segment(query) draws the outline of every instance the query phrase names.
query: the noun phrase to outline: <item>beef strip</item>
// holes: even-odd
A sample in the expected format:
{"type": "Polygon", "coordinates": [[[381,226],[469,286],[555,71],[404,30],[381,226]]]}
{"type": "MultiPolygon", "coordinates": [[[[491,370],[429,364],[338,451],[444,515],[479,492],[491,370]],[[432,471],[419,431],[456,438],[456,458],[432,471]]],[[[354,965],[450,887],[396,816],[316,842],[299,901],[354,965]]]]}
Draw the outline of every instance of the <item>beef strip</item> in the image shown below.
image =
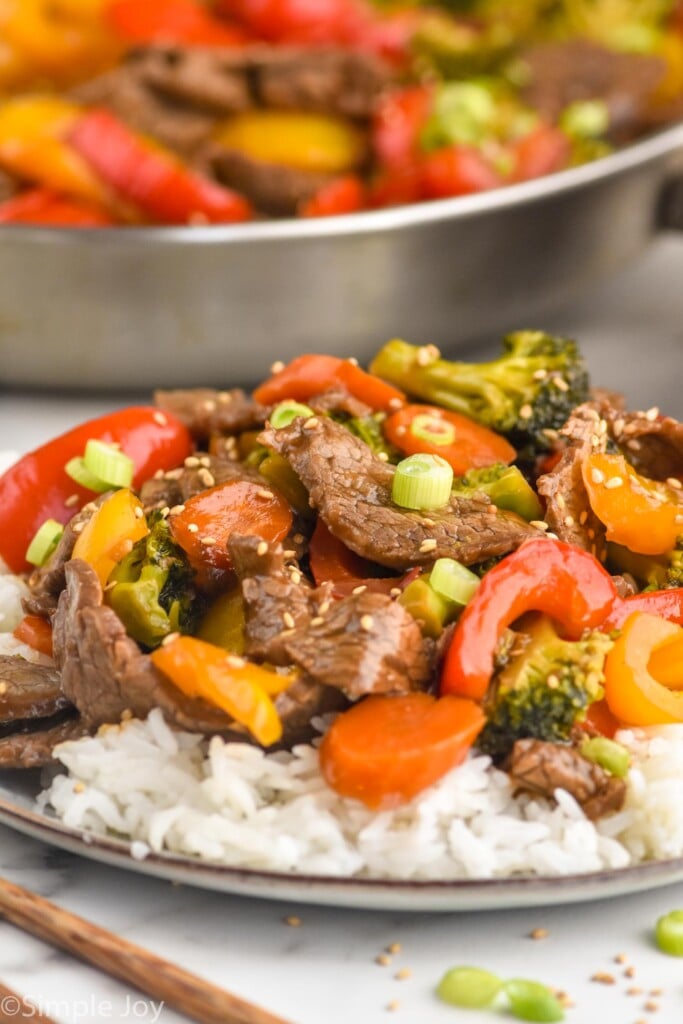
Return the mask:
{"type": "Polygon", "coordinates": [[[291,558],[287,564],[282,546],[266,543],[258,537],[233,534],[229,542],[230,557],[236,574],[241,581],[246,613],[246,652],[248,656],[277,665],[289,665],[293,663],[281,633],[294,625],[306,627],[312,618],[319,614],[320,606],[331,600],[331,588],[325,586],[315,591],[291,558]]]}
{"type": "Polygon", "coordinates": [[[42,767],[53,761],[52,750],[59,743],[79,738],[89,732],[80,718],[67,717],[59,719],[49,719],[40,730],[28,732],[15,732],[10,735],[0,738],[0,769],[28,769],[42,767]]]}
{"type": "Polygon", "coordinates": [[[567,42],[553,42],[541,44],[530,49],[523,54],[523,60],[529,74],[529,81],[523,91],[525,99],[547,120],[556,121],[564,108],[572,102],[598,99],[606,102],[610,117],[610,137],[616,142],[626,142],[641,134],[648,127],[652,96],[666,71],[665,63],[658,58],[608,49],[586,40],[575,39],[567,42]]]}
{"type": "Polygon", "coordinates": [[[288,460],[309,492],[311,506],[317,509],[331,532],[351,549],[366,559],[396,570],[431,564],[440,557],[452,557],[468,565],[510,552],[520,546],[526,538],[539,535],[537,530],[514,514],[498,510],[483,495],[465,499],[454,496],[445,508],[424,513],[406,510],[395,505],[391,498],[394,467],[380,460],[364,442],[331,419],[313,418],[307,421],[300,418],[279,431],[267,426],[260,436],[261,440],[288,460]]]}
{"type": "Polygon", "coordinates": [[[86,725],[92,727],[119,721],[124,711],[128,710],[138,717],[145,717],[153,707],[159,706],[172,724],[191,730],[209,733],[231,733],[235,725],[226,715],[202,701],[187,698],[172,686],[155,668],[149,656],[142,654],[112,609],[103,605],[102,589],[92,568],[82,560],[71,560],[66,567],[66,588],[60,597],[54,621],[53,637],[55,660],[61,676],[64,693],[78,709],[86,725]]]}
{"type": "Polygon", "coordinates": [[[307,677],[303,676],[285,691],[276,696],[274,704],[282,722],[283,734],[276,747],[288,749],[297,744],[311,740],[319,734],[312,722],[315,717],[343,710],[348,707],[348,701],[341,690],[318,683],[307,677]]]}
{"type": "Polygon", "coordinates": [[[639,473],[651,479],[664,480],[668,478],[683,479],[683,424],[670,417],[661,417],[656,414],[656,410],[649,412],[625,412],[607,407],[602,413],[608,421],[611,435],[619,447],[623,449],[629,461],[639,473]]]}
{"type": "Polygon", "coordinates": [[[509,770],[511,779],[518,788],[542,796],[552,798],[556,789],[561,788],[570,793],[582,807],[587,817],[595,820],[612,811],[617,811],[622,807],[626,793],[625,781],[609,774],[600,766],[585,759],[573,748],[532,739],[521,739],[516,742],[513,748],[509,770]]]}
{"type": "Polygon", "coordinates": [[[592,453],[605,452],[608,440],[607,425],[600,415],[600,407],[594,401],[577,407],[561,431],[561,435],[569,443],[556,466],[548,473],[540,477],[537,482],[538,493],[547,501],[545,518],[550,528],[561,540],[603,557],[605,544],[605,528],[592,510],[583,478],[583,468],[586,460],[592,453]]]}
{"type": "Polygon", "coordinates": [[[110,495],[106,493],[94,499],[77,512],[65,527],[64,532],[55,550],[45,565],[33,571],[29,579],[30,595],[21,601],[26,614],[50,617],[56,609],[59,596],[65,585],[65,565],[71,557],[79,533],[97,508],[110,495]]]}
{"type": "Polygon", "coordinates": [[[263,480],[257,471],[238,461],[201,452],[197,452],[187,460],[185,465],[144,482],[140,491],[140,498],[146,510],[165,507],[172,508],[183,503],[206,489],[234,480],[249,480],[263,485],[263,480]]]}
{"type": "Polygon", "coordinates": [[[0,723],[4,723],[46,718],[72,707],[62,691],[59,673],[50,666],[29,662],[18,656],[0,656],[0,723]]]}
{"type": "Polygon", "coordinates": [[[294,168],[253,159],[234,149],[215,145],[208,147],[202,158],[210,173],[221,183],[245,196],[262,213],[272,217],[296,216],[301,206],[325,185],[335,179],[333,175],[294,168]]]}
{"type": "Polygon", "coordinates": [[[184,423],[198,442],[205,442],[214,434],[234,435],[246,430],[258,428],[264,424],[267,417],[267,410],[240,389],[221,391],[205,388],[184,390],[156,391],[154,397],[156,405],[163,411],[171,413],[184,423]]]}
{"type": "Polygon", "coordinates": [[[333,387],[328,390],[310,399],[306,404],[317,414],[341,413],[357,419],[365,419],[373,414],[373,409],[351,394],[344,387],[333,387]]]}

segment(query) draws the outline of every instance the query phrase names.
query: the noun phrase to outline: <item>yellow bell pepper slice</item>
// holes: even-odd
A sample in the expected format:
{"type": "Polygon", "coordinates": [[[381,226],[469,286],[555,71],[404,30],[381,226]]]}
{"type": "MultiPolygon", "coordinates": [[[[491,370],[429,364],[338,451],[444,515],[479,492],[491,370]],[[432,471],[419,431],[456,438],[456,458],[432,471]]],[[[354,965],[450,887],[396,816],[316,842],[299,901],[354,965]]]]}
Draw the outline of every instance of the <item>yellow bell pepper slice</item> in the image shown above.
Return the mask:
{"type": "Polygon", "coordinates": [[[218,128],[215,137],[219,145],[236,150],[252,159],[311,172],[335,174],[354,169],[363,161],[365,154],[364,138],[357,128],[340,118],[320,114],[266,110],[259,110],[237,115],[218,128]]]}
{"type": "Polygon", "coordinates": [[[33,181],[63,193],[102,203],[107,199],[106,190],[85,161],[62,140],[81,113],[78,106],[60,98],[49,96],[30,96],[11,99],[0,106],[0,166],[18,177],[33,181]]]}
{"type": "Polygon", "coordinates": [[[115,492],[103,502],[93,515],[77,538],[72,557],[84,560],[90,564],[95,571],[103,588],[117,563],[131,551],[135,543],[148,535],[150,531],[145,519],[142,503],[130,490],[122,489],[115,492]]]}
{"type": "Polygon", "coordinates": [[[673,690],[655,678],[652,672],[652,656],[662,645],[678,640],[681,634],[681,627],[655,616],[637,611],[627,620],[619,637],[607,656],[605,664],[605,698],[612,714],[620,721],[631,726],[649,726],[683,722],[683,684],[679,683],[679,692],[673,690]]]}
{"type": "Polygon", "coordinates": [[[683,532],[683,508],[681,491],[663,482],[652,480],[642,476],[633,469],[622,455],[594,453],[586,459],[582,471],[591,507],[598,518],[605,525],[607,539],[639,554],[654,555],[664,554],[674,549],[678,538],[683,532]]]}
{"type": "Polygon", "coordinates": [[[222,710],[237,722],[245,726],[262,746],[270,746],[282,737],[282,724],[271,697],[288,688],[297,679],[297,674],[281,675],[226,653],[223,649],[196,638],[182,636],[163,644],[151,654],[152,662],[185,696],[201,698],[222,710]]]}
{"type": "Polygon", "coordinates": [[[197,631],[198,638],[237,655],[243,655],[245,648],[245,608],[240,584],[238,584],[214,600],[203,617],[197,631]]]}

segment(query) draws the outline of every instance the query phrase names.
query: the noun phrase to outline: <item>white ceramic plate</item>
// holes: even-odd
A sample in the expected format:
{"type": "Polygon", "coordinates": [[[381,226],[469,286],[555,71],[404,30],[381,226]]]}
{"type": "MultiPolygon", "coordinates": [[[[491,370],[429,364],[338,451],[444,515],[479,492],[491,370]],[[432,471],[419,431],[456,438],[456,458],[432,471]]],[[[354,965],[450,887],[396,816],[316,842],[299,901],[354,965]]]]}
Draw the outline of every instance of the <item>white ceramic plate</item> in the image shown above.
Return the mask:
{"type": "Polygon", "coordinates": [[[588,901],[646,891],[683,880],[683,858],[649,863],[625,869],[570,876],[428,882],[326,877],[229,868],[171,854],[152,854],[142,860],[132,857],[129,842],[94,835],[68,827],[55,818],[36,810],[35,799],[39,786],[36,772],[19,773],[0,773],[0,823],[34,838],[76,854],[117,867],[187,885],[239,895],[309,903],[394,911],[465,911],[537,906],[588,901]]]}

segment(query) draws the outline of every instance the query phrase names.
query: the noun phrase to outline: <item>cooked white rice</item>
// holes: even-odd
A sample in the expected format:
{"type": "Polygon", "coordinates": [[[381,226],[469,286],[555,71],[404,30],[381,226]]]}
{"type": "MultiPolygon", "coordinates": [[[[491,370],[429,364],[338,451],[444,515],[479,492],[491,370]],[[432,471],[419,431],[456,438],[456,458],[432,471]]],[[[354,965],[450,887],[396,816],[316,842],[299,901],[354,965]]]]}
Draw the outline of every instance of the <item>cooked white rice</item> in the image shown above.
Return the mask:
{"type": "Polygon", "coordinates": [[[301,744],[290,753],[267,754],[254,747],[170,731],[158,709],[146,719],[102,728],[96,737],[61,744],[55,753],[70,774],[58,776],[41,799],[68,825],[101,834],[115,834],[131,839],[134,856],[144,857],[148,851],[169,851],[225,865],[324,875],[428,879],[488,878],[524,874],[558,875],[624,867],[647,859],[683,856],[683,725],[620,734],[619,739],[634,752],[625,809],[592,824],[569,793],[556,791],[557,805],[527,796],[514,797],[507,775],[493,768],[488,757],[475,755],[406,807],[376,814],[357,802],[341,798],[326,786],[319,769],[316,748],[301,744]]]}
{"type": "MultiPolygon", "coordinates": [[[[508,776],[492,767],[489,757],[473,756],[410,804],[394,811],[373,813],[357,802],[343,799],[327,787],[320,773],[316,746],[300,745],[290,753],[266,754],[257,748],[170,730],[158,709],[147,720],[103,727],[96,737],[63,743],[55,753],[69,773],[57,776],[39,800],[70,826],[98,834],[115,834],[130,840],[132,856],[143,858],[150,851],[168,851],[231,866],[325,875],[421,879],[491,878],[522,874],[554,875],[624,867],[643,860],[683,856],[683,725],[620,733],[618,738],[633,751],[625,809],[592,824],[569,794],[558,790],[556,804],[526,796],[513,797],[508,776]]],[[[35,661],[50,661],[9,635],[21,616],[21,598],[27,591],[22,579],[4,573],[0,562],[0,654],[17,654],[35,661]]]]}

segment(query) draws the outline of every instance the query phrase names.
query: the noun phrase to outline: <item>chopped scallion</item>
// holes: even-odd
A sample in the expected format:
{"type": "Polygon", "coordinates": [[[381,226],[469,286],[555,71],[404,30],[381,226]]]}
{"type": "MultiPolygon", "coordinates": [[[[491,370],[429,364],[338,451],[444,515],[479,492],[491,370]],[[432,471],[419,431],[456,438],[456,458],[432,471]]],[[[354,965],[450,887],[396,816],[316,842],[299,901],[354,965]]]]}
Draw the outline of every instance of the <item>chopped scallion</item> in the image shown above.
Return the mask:
{"type": "Polygon", "coordinates": [[[502,987],[502,980],[488,970],[472,967],[455,967],[445,973],[436,990],[438,997],[443,1001],[453,1006],[464,1008],[482,1009],[491,1006],[502,987]]]}
{"type": "Polygon", "coordinates": [[[655,935],[657,946],[663,952],[672,956],[683,957],[683,910],[674,910],[659,918],[656,924],[655,935]]]}
{"type": "Polygon", "coordinates": [[[32,540],[26,552],[26,560],[33,565],[39,567],[46,562],[57,546],[64,532],[64,528],[62,524],[53,519],[47,519],[39,528],[32,540]]]}
{"type": "Polygon", "coordinates": [[[431,588],[442,597],[453,603],[465,607],[476,591],[480,583],[480,578],[474,573],[456,560],[449,558],[440,558],[435,563],[430,574],[429,581],[431,588]]]}
{"type": "Polygon", "coordinates": [[[276,406],[271,413],[269,419],[271,426],[275,429],[281,429],[290,425],[297,417],[311,418],[314,414],[312,409],[304,404],[289,400],[282,402],[276,406]]]}
{"type": "Polygon", "coordinates": [[[134,475],[134,463],[126,454],[110,445],[95,439],[89,439],[86,445],[84,460],[85,468],[102,482],[106,487],[119,488],[127,488],[131,486],[134,475]]]}
{"type": "Polygon", "coordinates": [[[597,736],[585,739],[580,748],[581,755],[588,760],[599,765],[610,774],[619,778],[624,778],[628,773],[630,765],[630,755],[628,750],[622,745],[604,736],[597,736]]]}
{"type": "Polygon", "coordinates": [[[398,505],[404,508],[416,510],[423,510],[441,508],[449,502],[453,478],[453,468],[443,459],[438,456],[430,454],[417,454],[402,460],[396,468],[392,489],[392,499],[398,505]]]}
{"type": "Polygon", "coordinates": [[[455,427],[450,423],[431,414],[420,414],[415,417],[410,426],[410,433],[415,437],[437,446],[446,446],[451,444],[455,441],[456,433],[455,427]]]}
{"type": "Polygon", "coordinates": [[[541,1024],[550,1024],[564,1019],[564,1012],[562,1006],[557,998],[549,988],[541,983],[524,979],[512,979],[503,983],[504,991],[509,1001],[509,1008],[512,1015],[524,1021],[537,1022],[541,1024]]]}
{"type": "Polygon", "coordinates": [[[65,471],[70,478],[83,487],[98,493],[103,492],[109,489],[109,485],[96,476],[86,467],[83,457],[76,457],[68,461],[65,467],[65,471]]]}

